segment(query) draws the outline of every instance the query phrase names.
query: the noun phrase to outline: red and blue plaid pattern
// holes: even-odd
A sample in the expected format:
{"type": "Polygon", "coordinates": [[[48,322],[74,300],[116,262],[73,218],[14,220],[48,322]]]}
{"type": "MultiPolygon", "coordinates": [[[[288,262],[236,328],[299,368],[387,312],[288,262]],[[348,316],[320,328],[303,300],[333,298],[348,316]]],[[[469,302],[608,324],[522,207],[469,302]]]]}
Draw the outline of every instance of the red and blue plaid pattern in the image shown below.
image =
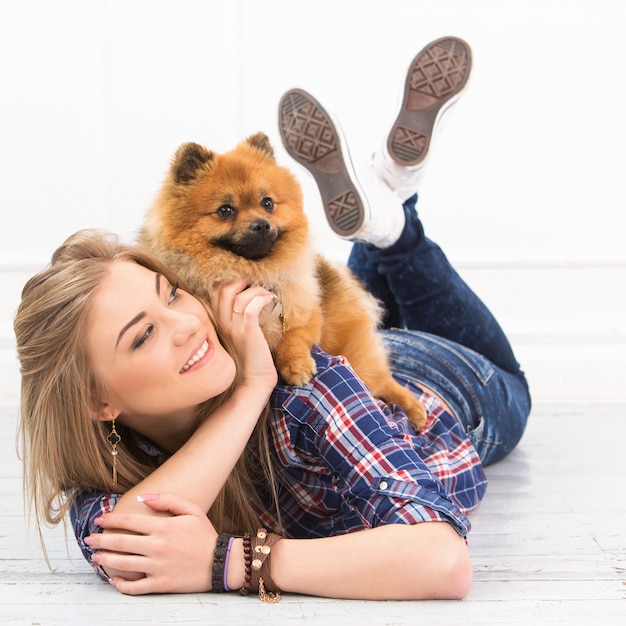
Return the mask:
{"type": "MultiPolygon", "coordinates": [[[[465,514],[477,505],[484,495],[487,483],[478,454],[457,420],[443,408],[436,398],[420,389],[412,381],[404,381],[425,405],[428,415],[427,424],[418,435],[414,432],[403,409],[376,400],[343,358],[330,356],[317,349],[313,351],[318,367],[316,377],[304,388],[279,386],[273,396],[271,424],[279,484],[279,508],[283,532],[294,537],[318,537],[344,533],[391,523],[417,523],[423,521],[438,520],[450,522],[462,536],[466,536],[471,526],[465,514]]],[[[273,528],[280,527],[266,494],[264,510],[256,509],[262,520],[273,528]]]]}

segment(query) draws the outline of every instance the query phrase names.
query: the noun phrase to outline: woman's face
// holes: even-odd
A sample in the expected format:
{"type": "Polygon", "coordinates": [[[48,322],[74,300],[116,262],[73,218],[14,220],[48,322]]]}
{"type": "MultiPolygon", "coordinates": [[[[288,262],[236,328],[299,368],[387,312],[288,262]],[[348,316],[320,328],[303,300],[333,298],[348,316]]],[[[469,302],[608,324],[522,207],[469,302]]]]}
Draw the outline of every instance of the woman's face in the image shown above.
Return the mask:
{"type": "Polygon", "coordinates": [[[235,364],[218,340],[215,329],[202,303],[194,297],[170,284],[163,276],[130,261],[116,261],[96,293],[88,338],[90,354],[95,372],[103,383],[106,391],[104,400],[111,413],[109,419],[120,412],[124,423],[161,444],[177,435],[189,435],[198,404],[225,391],[235,378],[235,364]]]}

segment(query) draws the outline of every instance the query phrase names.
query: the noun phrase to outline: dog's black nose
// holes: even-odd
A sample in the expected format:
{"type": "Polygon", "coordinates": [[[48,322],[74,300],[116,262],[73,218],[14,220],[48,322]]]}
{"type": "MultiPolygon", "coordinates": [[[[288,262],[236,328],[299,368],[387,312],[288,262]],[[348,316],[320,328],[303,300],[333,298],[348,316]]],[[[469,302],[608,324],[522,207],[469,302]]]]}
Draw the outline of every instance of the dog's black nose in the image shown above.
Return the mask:
{"type": "Polygon", "coordinates": [[[271,228],[270,223],[266,220],[260,219],[252,222],[249,227],[249,230],[257,235],[264,236],[270,232],[271,228]]]}

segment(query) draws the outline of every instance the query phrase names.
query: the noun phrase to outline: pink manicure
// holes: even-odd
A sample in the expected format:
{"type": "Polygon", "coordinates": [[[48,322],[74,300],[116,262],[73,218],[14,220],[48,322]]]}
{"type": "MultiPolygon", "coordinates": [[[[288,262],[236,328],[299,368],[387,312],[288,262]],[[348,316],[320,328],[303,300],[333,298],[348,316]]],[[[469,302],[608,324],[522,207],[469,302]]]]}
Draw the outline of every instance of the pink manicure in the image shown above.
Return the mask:
{"type": "Polygon", "coordinates": [[[148,502],[148,501],[152,502],[157,500],[157,494],[153,494],[149,493],[147,494],[143,494],[139,495],[136,497],[137,501],[142,502],[148,502]]]}

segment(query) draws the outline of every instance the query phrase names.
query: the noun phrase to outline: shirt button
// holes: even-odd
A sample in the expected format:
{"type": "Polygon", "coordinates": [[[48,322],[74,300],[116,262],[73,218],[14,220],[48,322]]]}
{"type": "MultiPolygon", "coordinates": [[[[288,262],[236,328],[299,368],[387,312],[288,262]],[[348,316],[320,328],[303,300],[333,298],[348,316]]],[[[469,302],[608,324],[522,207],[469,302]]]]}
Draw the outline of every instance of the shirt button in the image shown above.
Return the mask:
{"type": "Polygon", "coordinates": [[[380,489],[384,491],[385,489],[386,491],[389,485],[386,481],[382,481],[379,486],[380,489]]]}

